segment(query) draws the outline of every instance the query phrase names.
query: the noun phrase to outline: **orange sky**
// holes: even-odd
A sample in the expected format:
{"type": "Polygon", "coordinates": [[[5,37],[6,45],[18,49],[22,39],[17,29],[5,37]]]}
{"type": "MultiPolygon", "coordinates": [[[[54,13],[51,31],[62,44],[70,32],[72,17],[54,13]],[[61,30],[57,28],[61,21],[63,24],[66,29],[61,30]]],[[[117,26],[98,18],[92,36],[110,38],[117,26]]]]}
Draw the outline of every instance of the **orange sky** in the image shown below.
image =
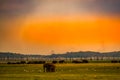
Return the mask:
{"type": "Polygon", "coordinates": [[[25,26],[27,27],[24,27],[23,36],[24,40],[28,42],[31,42],[39,44],[51,44],[56,45],[73,44],[89,44],[93,43],[94,44],[98,43],[103,42],[103,41],[111,44],[112,43],[120,43],[120,36],[119,38],[120,28],[119,19],[110,17],[95,17],[95,19],[91,20],[81,20],[74,18],[71,20],[61,20],[60,16],[59,19],[60,20],[53,19],[52,21],[49,17],[47,20],[40,21],[42,20],[32,20],[33,22],[26,25],[25,26]]]}
{"type": "Polygon", "coordinates": [[[101,0],[68,0],[70,1],[64,0],[23,0],[20,4],[19,0],[18,0],[12,2],[6,1],[1,2],[4,3],[0,5],[0,18],[1,16],[0,23],[0,37],[1,35],[0,42],[0,51],[7,52],[13,52],[29,54],[51,54],[51,51],[55,50],[55,53],[63,53],[69,51],[97,51],[101,52],[112,51],[116,51],[120,50],[120,24],[119,5],[119,1],[117,2],[106,0],[107,1],[101,0]]]}
{"type": "MultiPolygon", "coordinates": [[[[25,43],[32,44],[40,45],[53,46],[59,48],[66,46],[68,47],[62,52],[69,50],[70,47],[74,48],[73,50],[74,52],[74,49],[78,51],[79,50],[88,50],[103,51],[113,51],[117,49],[118,51],[120,43],[120,39],[119,35],[120,33],[120,29],[119,18],[114,17],[96,16],[87,16],[87,18],[81,19],[80,16],[73,16],[72,19],[68,18],[70,16],[63,16],[59,17],[58,18],[57,16],[53,18],[53,17],[38,19],[40,18],[33,18],[26,20],[26,21],[23,28],[22,29],[22,38],[25,43]]],[[[58,50],[55,48],[53,48],[53,50],[58,50]]]]}

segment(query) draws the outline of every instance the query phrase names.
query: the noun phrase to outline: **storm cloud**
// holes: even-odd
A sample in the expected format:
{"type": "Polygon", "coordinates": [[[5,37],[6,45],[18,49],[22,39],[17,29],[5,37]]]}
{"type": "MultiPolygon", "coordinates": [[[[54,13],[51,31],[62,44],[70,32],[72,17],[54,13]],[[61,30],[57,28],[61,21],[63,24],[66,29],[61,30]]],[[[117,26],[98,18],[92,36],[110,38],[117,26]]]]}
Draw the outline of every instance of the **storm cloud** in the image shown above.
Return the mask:
{"type": "Polygon", "coordinates": [[[53,14],[57,15],[58,14],[62,15],[66,14],[65,15],[77,13],[78,14],[82,14],[86,13],[87,14],[92,13],[103,14],[110,15],[108,14],[112,15],[110,14],[115,15],[119,15],[120,13],[120,0],[68,0],[70,1],[66,0],[41,0],[42,2],[43,3],[39,5],[39,1],[38,0],[38,5],[35,6],[35,10],[37,11],[34,11],[40,15],[44,15],[43,14],[46,16],[50,14],[55,15],[53,14]]]}
{"type": "Polygon", "coordinates": [[[120,0],[68,0],[70,1],[66,0],[0,0],[0,16],[4,16],[2,17],[9,16],[19,16],[25,14],[35,13],[35,10],[38,10],[36,11],[39,15],[44,14],[47,16],[49,14],[64,14],[77,13],[82,14],[80,13],[87,12],[89,15],[89,11],[91,13],[98,12],[99,14],[103,13],[108,14],[118,14],[119,16],[120,10],[120,0]]]}
{"type": "Polygon", "coordinates": [[[23,14],[21,15],[26,14],[32,11],[34,8],[35,3],[34,2],[36,1],[30,0],[0,0],[0,17],[5,17],[3,18],[8,17],[21,16],[19,15],[23,14]]]}
{"type": "Polygon", "coordinates": [[[120,14],[120,0],[95,0],[93,4],[94,7],[96,7],[96,10],[100,12],[100,11],[103,12],[110,14],[120,14]]]}

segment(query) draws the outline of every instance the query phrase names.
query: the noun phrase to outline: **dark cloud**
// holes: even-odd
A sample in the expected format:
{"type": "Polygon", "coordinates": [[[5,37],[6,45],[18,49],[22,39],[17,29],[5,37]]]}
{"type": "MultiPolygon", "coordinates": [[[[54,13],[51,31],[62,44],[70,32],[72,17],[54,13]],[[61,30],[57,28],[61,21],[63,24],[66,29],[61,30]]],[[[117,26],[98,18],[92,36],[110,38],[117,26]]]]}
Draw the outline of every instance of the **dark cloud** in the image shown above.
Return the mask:
{"type": "Polygon", "coordinates": [[[119,15],[120,13],[120,0],[78,0],[77,6],[78,4],[79,6],[79,8],[83,8],[85,10],[89,13],[90,12],[94,12],[92,13],[97,12],[100,14],[102,13],[109,14],[114,14],[112,15],[116,14],[119,15]]]}
{"type": "Polygon", "coordinates": [[[75,12],[73,13],[79,13],[79,12],[81,13],[85,11],[86,12],[89,14],[89,11],[91,14],[91,12],[95,13],[93,12],[98,12],[99,14],[103,13],[110,14],[118,14],[119,16],[120,12],[120,0],[68,0],[70,1],[62,0],[49,0],[51,1],[47,0],[0,0],[0,17],[3,16],[3,17],[10,16],[17,16],[22,15],[33,12],[34,14],[34,9],[36,9],[36,7],[40,7],[38,9],[38,14],[46,14],[47,16],[47,12],[49,15],[49,13],[54,14],[54,13],[59,14],[64,14],[62,13],[67,14],[75,12]],[[40,3],[43,2],[42,4],[40,3]]]}
{"type": "Polygon", "coordinates": [[[23,14],[25,14],[33,10],[35,3],[34,5],[34,0],[0,0],[0,16],[4,17],[9,16],[13,16],[11,17],[16,16],[23,14]]]}
{"type": "Polygon", "coordinates": [[[94,0],[94,1],[92,5],[92,6],[96,11],[104,13],[113,14],[120,14],[120,0],[94,0]]]}

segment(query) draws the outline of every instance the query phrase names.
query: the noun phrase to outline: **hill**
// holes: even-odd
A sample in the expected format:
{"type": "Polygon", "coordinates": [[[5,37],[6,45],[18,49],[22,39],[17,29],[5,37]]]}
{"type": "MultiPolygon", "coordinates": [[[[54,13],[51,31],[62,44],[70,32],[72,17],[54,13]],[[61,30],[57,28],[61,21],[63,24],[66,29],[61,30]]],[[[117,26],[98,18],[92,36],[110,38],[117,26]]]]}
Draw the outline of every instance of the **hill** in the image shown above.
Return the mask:
{"type": "Polygon", "coordinates": [[[44,55],[27,55],[15,53],[5,52],[0,52],[0,58],[25,58],[29,57],[36,58],[57,58],[61,57],[66,58],[72,58],[85,57],[83,58],[90,57],[120,57],[120,51],[114,52],[109,52],[103,53],[97,52],[87,51],[85,52],[82,51],[78,52],[67,52],[63,54],[58,54],[44,55]]]}

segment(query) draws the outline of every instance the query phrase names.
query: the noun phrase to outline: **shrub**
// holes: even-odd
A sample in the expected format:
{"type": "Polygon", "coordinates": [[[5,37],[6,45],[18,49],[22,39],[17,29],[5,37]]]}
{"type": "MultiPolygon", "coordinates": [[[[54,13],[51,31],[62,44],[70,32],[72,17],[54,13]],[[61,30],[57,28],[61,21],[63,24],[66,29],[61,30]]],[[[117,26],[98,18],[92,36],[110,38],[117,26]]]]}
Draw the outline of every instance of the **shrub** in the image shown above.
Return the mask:
{"type": "Polygon", "coordinates": [[[52,63],[55,64],[58,62],[54,60],[53,59],[52,63]]]}
{"type": "Polygon", "coordinates": [[[74,60],[73,59],[72,63],[82,63],[82,61],[74,60]]]}
{"type": "Polygon", "coordinates": [[[60,60],[59,63],[65,63],[65,61],[64,60],[60,60]]]}

